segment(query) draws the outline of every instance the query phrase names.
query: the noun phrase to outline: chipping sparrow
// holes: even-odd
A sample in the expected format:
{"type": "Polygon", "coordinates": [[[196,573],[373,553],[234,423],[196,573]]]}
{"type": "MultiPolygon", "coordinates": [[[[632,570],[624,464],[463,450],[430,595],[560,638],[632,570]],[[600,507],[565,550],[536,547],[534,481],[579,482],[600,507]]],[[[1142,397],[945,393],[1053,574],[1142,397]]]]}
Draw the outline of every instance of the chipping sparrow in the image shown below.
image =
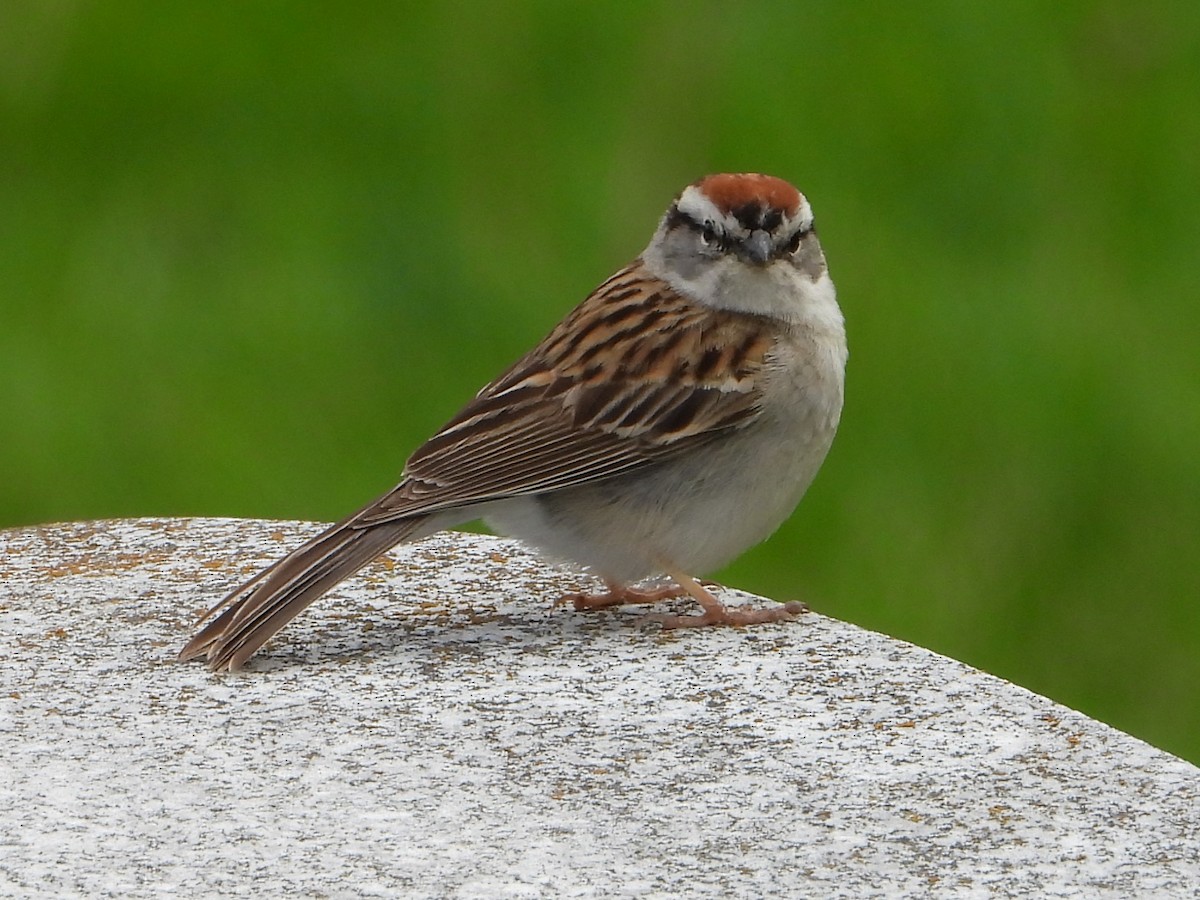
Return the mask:
{"type": "Polygon", "coordinates": [[[803,605],[788,604],[769,609],[726,608],[689,574],[716,569],[773,532],[798,503],[828,452],[840,416],[847,351],[843,321],[806,199],[783,179],[754,174],[718,174],[687,186],[666,212],[643,255],[605,281],[534,348],[494,381],[409,458],[401,484],[251,578],[206,614],[220,613],[181,650],[181,659],[205,657],[211,669],[236,669],[309,604],[389,548],[477,518],[551,555],[582,564],[607,582],[608,593],[564,597],[580,610],[689,594],[703,607],[703,615],[656,616],[664,627],[753,624],[791,618],[803,605]],[[655,592],[628,587],[653,575],[666,575],[675,585],[655,592]]]}

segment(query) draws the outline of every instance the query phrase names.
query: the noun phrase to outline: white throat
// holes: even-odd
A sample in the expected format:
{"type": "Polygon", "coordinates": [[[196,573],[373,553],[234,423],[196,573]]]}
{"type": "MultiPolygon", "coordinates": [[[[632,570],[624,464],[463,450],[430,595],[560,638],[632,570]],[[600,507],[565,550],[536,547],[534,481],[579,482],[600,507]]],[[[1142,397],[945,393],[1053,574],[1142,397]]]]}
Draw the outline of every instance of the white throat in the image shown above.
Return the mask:
{"type": "Polygon", "coordinates": [[[844,334],[844,321],[836,300],[836,289],[826,270],[814,281],[782,259],[763,267],[750,267],[735,259],[727,258],[685,274],[672,267],[664,257],[661,242],[651,241],[642,258],[647,268],[685,297],[712,308],[765,316],[795,325],[809,325],[821,331],[844,334]]]}

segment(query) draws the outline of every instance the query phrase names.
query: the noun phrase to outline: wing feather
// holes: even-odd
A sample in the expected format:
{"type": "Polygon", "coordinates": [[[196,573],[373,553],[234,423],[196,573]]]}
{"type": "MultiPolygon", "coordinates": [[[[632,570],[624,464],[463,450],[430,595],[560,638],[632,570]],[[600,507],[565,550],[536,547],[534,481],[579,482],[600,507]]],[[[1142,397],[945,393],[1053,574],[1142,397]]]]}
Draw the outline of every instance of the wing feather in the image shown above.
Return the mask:
{"type": "Polygon", "coordinates": [[[355,526],[367,526],[437,510],[585,484],[661,462],[731,428],[743,427],[760,413],[761,377],[779,326],[758,317],[712,309],[688,300],[650,276],[637,260],[600,286],[533,350],[483,390],[407,460],[404,481],[355,518],[355,526]]]}

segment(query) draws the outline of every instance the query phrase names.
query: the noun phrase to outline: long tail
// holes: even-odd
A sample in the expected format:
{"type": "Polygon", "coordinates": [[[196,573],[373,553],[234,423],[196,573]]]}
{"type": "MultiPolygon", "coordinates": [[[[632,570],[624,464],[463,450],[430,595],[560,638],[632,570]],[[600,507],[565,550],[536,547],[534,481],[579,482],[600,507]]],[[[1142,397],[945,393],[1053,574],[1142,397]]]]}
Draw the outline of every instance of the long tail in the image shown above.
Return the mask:
{"type": "Polygon", "coordinates": [[[357,524],[361,513],[356,513],[305,543],[234,590],[204,615],[206,619],[220,613],[192,638],[179,654],[181,661],[205,656],[210,670],[237,670],[268,640],[321,595],[396,544],[428,533],[422,529],[430,517],[421,515],[373,525],[357,524]]]}

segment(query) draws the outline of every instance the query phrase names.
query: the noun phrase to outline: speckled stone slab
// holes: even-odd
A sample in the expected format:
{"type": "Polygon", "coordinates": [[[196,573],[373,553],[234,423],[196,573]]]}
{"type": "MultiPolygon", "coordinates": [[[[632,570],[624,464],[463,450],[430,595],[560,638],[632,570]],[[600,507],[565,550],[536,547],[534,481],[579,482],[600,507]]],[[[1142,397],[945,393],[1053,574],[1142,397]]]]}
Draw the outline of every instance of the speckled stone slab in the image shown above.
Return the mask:
{"type": "Polygon", "coordinates": [[[0,533],[0,896],[617,897],[1193,896],[1200,882],[1200,769],[1023,689],[919,648],[812,613],[788,624],[664,633],[631,610],[586,614],[551,606],[559,593],[592,586],[579,576],[545,566],[512,542],[452,533],[392,552],[308,611],[242,673],[220,676],[174,658],[201,612],[237,582],[312,531],[310,524],[227,520],[136,520],[53,525],[0,533]]]}

